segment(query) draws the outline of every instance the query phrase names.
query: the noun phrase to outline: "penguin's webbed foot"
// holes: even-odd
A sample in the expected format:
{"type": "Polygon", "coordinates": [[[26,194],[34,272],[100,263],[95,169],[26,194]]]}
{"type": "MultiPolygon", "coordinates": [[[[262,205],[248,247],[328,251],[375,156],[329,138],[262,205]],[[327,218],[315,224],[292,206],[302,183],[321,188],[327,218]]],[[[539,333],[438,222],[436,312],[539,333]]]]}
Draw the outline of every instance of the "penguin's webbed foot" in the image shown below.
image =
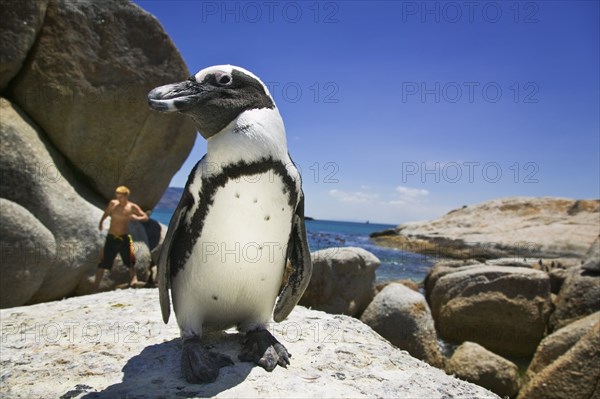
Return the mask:
{"type": "Polygon", "coordinates": [[[199,338],[195,337],[184,340],[182,349],[181,364],[181,370],[187,382],[196,384],[214,382],[218,376],[220,368],[226,366],[235,364],[228,356],[211,351],[204,346],[199,338]]]}
{"type": "Polygon", "coordinates": [[[268,371],[272,371],[278,364],[283,367],[287,367],[290,363],[291,354],[287,350],[271,333],[263,329],[251,331],[246,333],[244,338],[242,351],[238,357],[241,361],[253,362],[268,371]]]}

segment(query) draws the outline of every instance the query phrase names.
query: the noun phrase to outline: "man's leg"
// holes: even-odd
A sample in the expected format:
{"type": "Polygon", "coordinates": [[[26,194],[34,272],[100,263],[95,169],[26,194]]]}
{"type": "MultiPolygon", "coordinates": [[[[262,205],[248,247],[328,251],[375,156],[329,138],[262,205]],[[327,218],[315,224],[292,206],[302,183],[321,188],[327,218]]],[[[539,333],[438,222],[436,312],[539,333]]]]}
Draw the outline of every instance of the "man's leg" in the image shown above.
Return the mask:
{"type": "Polygon", "coordinates": [[[95,279],[94,283],[93,290],[94,293],[98,292],[98,291],[100,284],[101,281],[104,274],[105,269],[100,267],[98,267],[95,275],[95,279]]]}
{"type": "Polygon", "coordinates": [[[94,287],[94,292],[98,292],[104,273],[106,269],[110,269],[118,251],[118,247],[115,243],[115,239],[109,234],[106,238],[104,247],[103,248],[102,257],[99,263],[98,268],[95,275],[94,287]]]}
{"type": "Polygon", "coordinates": [[[134,285],[138,283],[138,281],[136,271],[134,266],[132,266],[129,268],[130,276],[130,281],[129,285],[132,287],[134,287],[134,285]]]}
{"type": "Polygon", "coordinates": [[[127,235],[123,240],[121,248],[120,255],[122,259],[124,264],[128,267],[130,275],[129,287],[130,286],[132,287],[139,282],[138,281],[135,266],[136,261],[133,242],[131,235],[127,235]]]}

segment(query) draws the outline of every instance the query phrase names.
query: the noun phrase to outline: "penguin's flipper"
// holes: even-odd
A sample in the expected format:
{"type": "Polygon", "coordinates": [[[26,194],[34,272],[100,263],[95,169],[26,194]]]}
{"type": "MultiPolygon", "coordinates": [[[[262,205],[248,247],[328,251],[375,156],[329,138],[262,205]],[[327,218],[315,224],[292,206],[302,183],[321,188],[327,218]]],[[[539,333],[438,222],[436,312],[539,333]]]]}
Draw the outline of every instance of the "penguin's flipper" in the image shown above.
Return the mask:
{"type": "Polygon", "coordinates": [[[308,244],[304,219],[304,197],[302,192],[300,192],[300,199],[293,217],[292,229],[288,245],[288,257],[291,263],[292,269],[286,285],[282,289],[275,307],[273,319],[277,322],[283,321],[291,312],[300,299],[309,284],[312,272],[312,265],[310,252],[308,244]]]}
{"type": "Polygon", "coordinates": [[[158,274],[157,278],[158,282],[159,298],[163,320],[165,324],[168,323],[170,315],[170,301],[169,297],[170,277],[170,264],[169,257],[174,236],[180,227],[180,223],[182,216],[186,213],[188,205],[188,201],[186,197],[187,187],[186,187],[178,205],[169,223],[169,224],[166,236],[163,242],[158,261],[158,274]]]}

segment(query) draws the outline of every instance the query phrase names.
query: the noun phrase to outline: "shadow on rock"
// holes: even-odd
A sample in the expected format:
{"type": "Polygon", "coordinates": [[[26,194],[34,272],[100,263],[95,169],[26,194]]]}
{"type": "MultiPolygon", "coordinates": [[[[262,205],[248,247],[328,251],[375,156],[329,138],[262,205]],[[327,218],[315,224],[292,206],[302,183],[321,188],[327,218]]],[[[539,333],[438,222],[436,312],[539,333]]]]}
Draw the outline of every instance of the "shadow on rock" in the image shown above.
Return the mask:
{"type": "Polygon", "coordinates": [[[141,398],[200,397],[211,397],[238,385],[244,381],[253,368],[255,364],[238,362],[237,354],[241,348],[236,334],[230,334],[230,336],[222,338],[219,342],[214,344],[215,349],[231,357],[236,364],[221,368],[219,376],[214,383],[200,385],[190,384],[186,382],[180,370],[181,342],[179,338],[159,344],[148,346],[139,354],[129,359],[123,369],[123,378],[122,382],[110,386],[99,392],[90,392],[81,398],[90,399],[126,398],[128,399],[141,398]]]}

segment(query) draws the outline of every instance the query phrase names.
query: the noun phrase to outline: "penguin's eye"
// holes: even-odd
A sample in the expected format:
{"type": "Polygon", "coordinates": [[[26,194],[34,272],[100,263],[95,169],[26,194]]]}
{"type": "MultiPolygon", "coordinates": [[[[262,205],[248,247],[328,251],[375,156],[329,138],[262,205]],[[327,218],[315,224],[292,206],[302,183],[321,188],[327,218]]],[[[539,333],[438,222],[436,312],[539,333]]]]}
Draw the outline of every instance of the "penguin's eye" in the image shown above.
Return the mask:
{"type": "Polygon", "coordinates": [[[217,80],[220,85],[227,85],[231,84],[232,78],[231,80],[231,76],[225,74],[223,75],[219,76],[218,75],[217,80]]]}

